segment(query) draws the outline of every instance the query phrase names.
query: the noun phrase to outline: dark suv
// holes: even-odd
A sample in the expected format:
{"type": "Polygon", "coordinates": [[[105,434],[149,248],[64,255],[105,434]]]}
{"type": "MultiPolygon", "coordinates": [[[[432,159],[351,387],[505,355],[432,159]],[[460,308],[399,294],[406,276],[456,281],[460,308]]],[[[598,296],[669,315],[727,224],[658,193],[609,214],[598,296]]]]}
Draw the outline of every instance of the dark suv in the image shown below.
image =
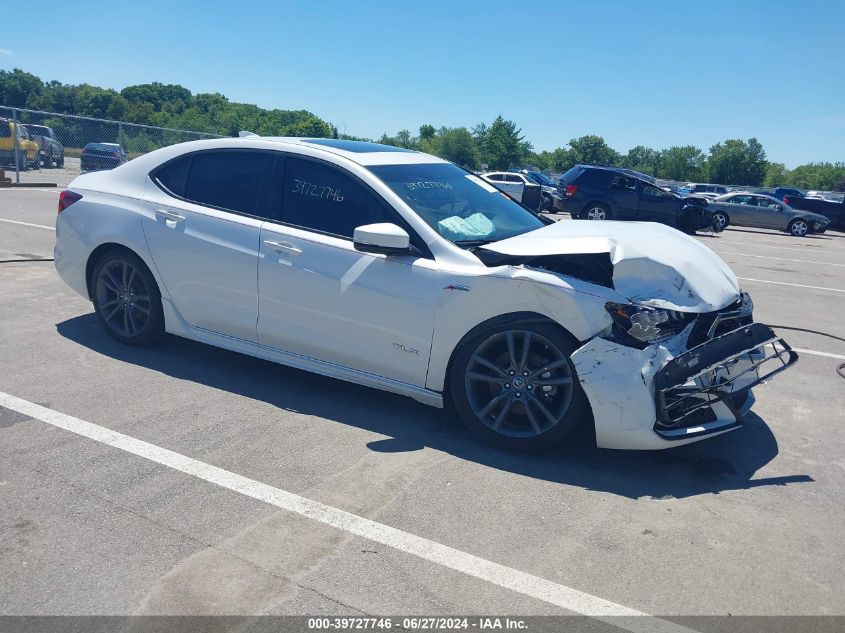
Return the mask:
{"type": "Polygon", "coordinates": [[[690,233],[698,229],[713,228],[712,214],[707,210],[707,199],[693,196],[685,197],[665,190],[633,171],[619,168],[577,165],[561,176],[558,186],[564,211],[569,212],[573,218],[597,220],[631,220],[660,222],[690,233]]]}

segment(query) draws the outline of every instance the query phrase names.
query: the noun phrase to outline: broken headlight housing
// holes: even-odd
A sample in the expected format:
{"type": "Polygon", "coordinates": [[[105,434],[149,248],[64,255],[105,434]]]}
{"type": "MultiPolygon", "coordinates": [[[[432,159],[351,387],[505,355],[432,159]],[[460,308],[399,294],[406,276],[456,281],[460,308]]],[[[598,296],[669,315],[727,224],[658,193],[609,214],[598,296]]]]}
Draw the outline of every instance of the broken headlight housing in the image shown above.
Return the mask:
{"type": "Polygon", "coordinates": [[[680,333],[689,322],[694,319],[695,315],[682,312],[629,304],[623,304],[608,302],[605,307],[613,322],[614,334],[621,338],[625,338],[641,347],[668,339],[680,333]]]}

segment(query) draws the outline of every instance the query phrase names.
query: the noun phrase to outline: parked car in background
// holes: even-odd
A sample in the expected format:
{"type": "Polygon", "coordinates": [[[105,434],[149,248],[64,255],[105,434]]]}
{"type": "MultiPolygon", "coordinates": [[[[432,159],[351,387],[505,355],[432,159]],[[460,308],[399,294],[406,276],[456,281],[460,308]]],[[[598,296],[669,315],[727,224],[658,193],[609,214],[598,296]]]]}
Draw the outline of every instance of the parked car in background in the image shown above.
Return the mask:
{"type": "Polygon", "coordinates": [[[699,195],[710,198],[728,193],[728,189],[726,186],[722,185],[706,183],[688,183],[681,189],[683,193],[699,195]]]}
{"type": "Polygon", "coordinates": [[[627,449],[661,449],[701,440],[738,428],[754,401],[751,388],[797,361],[797,354],[767,326],[753,321],[753,303],[727,264],[712,249],[663,225],[612,222],[557,222],[525,209],[486,181],[438,157],[378,144],[334,139],[249,137],[186,142],[150,152],[112,171],[82,174],[59,196],[54,255],[58,276],[92,304],[101,327],[119,343],[150,345],[166,332],[316,373],[398,393],[440,408],[450,402],[476,435],[502,447],[543,450],[566,441],[582,425],[593,426],[599,447],[627,449]]]}
{"type": "Polygon", "coordinates": [[[806,197],[797,197],[787,196],[785,203],[794,209],[820,214],[830,219],[830,224],[829,228],[841,231],[845,231],[845,199],[840,199],[836,201],[824,199],[806,197]]]}
{"type": "Polygon", "coordinates": [[[690,233],[699,229],[712,228],[719,230],[724,227],[714,227],[706,199],[694,196],[684,197],[664,190],[652,182],[643,179],[631,171],[617,168],[585,165],[577,165],[564,174],[558,183],[562,206],[573,218],[595,220],[632,220],[660,222],[690,233]]]}
{"type": "Polygon", "coordinates": [[[539,185],[541,188],[542,201],[540,209],[542,211],[550,210],[559,205],[559,196],[557,188],[557,183],[548,176],[541,172],[530,170],[520,170],[519,173],[535,184],[539,185]]]}
{"type": "Polygon", "coordinates": [[[58,141],[52,127],[32,124],[26,124],[22,126],[27,129],[32,140],[38,144],[41,164],[46,167],[51,167],[54,165],[61,168],[64,164],[64,148],[61,142],[58,141]]]}
{"type": "Polygon", "coordinates": [[[796,188],[782,187],[777,187],[772,191],[770,195],[776,199],[781,202],[785,202],[785,198],[789,196],[793,198],[804,198],[804,193],[796,188]]]}
{"type": "Polygon", "coordinates": [[[524,190],[527,183],[527,179],[524,175],[515,173],[494,171],[494,172],[481,173],[481,177],[509,195],[517,201],[521,201],[524,190]]]}
{"type": "Polygon", "coordinates": [[[85,172],[90,171],[112,169],[127,161],[127,153],[121,145],[114,143],[87,143],[80,154],[81,171],[85,172]]]}
{"type": "Polygon", "coordinates": [[[720,196],[709,204],[709,208],[713,214],[714,223],[724,226],[733,225],[782,230],[799,237],[812,233],[823,233],[831,222],[828,217],[804,210],[795,209],[771,196],[742,191],[720,196]]]}
{"type": "Polygon", "coordinates": [[[11,120],[0,117],[0,164],[15,167],[15,137],[17,137],[17,168],[21,171],[25,171],[31,168],[37,168],[40,164],[39,145],[31,140],[23,125],[17,125],[11,120]]]}

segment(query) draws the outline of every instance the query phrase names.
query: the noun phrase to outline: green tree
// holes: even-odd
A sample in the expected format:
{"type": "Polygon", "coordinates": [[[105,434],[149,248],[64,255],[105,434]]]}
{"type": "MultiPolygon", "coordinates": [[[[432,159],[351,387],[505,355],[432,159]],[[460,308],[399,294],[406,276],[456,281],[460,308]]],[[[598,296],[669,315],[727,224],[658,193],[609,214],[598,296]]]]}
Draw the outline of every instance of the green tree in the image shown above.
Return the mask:
{"type": "Polygon", "coordinates": [[[531,147],[524,142],[524,138],[514,122],[505,120],[500,114],[493,122],[486,131],[481,142],[480,148],[482,162],[487,163],[490,169],[504,169],[521,164],[531,147]]]}
{"type": "Polygon", "coordinates": [[[0,105],[20,108],[27,107],[28,103],[35,101],[42,91],[43,85],[40,78],[16,68],[11,71],[0,70],[0,105]]]}
{"type": "Polygon", "coordinates": [[[607,145],[605,141],[601,136],[593,135],[586,135],[570,140],[568,153],[566,156],[566,163],[571,163],[570,166],[577,164],[584,164],[613,166],[619,164],[621,158],[618,152],[607,145]]]}
{"type": "Polygon", "coordinates": [[[419,137],[420,141],[430,140],[436,135],[436,130],[433,125],[427,124],[422,124],[419,129],[419,137]]]}
{"type": "Polygon", "coordinates": [[[478,169],[480,165],[480,154],[474,138],[469,130],[463,127],[444,129],[438,135],[439,139],[438,156],[469,169],[478,169]]]}
{"type": "Polygon", "coordinates": [[[629,150],[627,154],[621,157],[619,164],[624,167],[640,172],[652,175],[657,175],[661,164],[662,156],[662,152],[645,146],[639,145],[629,150]]]}
{"type": "Polygon", "coordinates": [[[754,137],[745,142],[739,139],[730,139],[712,146],[706,164],[707,177],[710,181],[730,185],[743,185],[758,186],[762,185],[766,174],[766,156],[762,146],[754,137]]]}
{"type": "Polygon", "coordinates": [[[783,163],[779,163],[767,162],[765,172],[763,185],[767,187],[775,187],[785,185],[789,179],[789,171],[783,163]]]}
{"type": "Polygon", "coordinates": [[[702,176],[702,169],[706,158],[704,154],[698,147],[689,146],[672,146],[661,153],[660,165],[657,174],[660,177],[680,181],[690,181],[699,180],[702,176]]]}

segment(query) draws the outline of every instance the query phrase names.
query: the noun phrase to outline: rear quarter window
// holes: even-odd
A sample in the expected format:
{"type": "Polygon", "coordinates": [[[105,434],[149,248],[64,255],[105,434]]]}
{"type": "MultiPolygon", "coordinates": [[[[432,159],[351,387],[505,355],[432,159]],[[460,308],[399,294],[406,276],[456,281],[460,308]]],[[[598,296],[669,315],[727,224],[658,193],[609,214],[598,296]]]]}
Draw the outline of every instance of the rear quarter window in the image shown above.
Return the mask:
{"type": "Polygon", "coordinates": [[[190,154],[178,158],[169,162],[155,172],[152,179],[162,188],[167,192],[178,197],[185,197],[185,191],[191,163],[191,155],[190,154]]]}
{"type": "Polygon", "coordinates": [[[581,186],[596,188],[601,188],[609,186],[609,172],[602,170],[588,169],[583,172],[580,177],[577,178],[577,183],[581,186]]]}

